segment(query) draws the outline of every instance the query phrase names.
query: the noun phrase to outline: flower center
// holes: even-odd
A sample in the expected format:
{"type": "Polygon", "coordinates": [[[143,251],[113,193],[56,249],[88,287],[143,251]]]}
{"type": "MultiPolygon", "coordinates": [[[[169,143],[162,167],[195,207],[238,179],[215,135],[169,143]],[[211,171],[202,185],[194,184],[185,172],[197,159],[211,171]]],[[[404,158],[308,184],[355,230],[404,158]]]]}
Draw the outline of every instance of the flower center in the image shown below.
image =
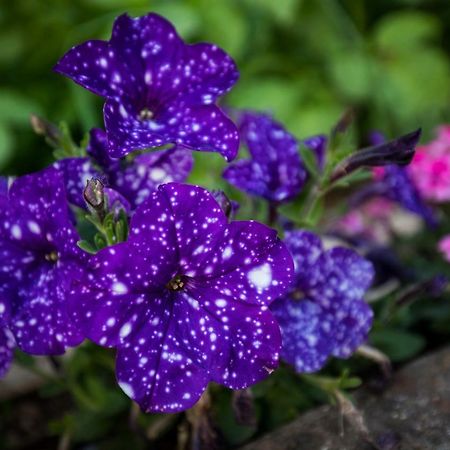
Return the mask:
{"type": "Polygon", "coordinates": [[[185,286],[187,282],[187,277],[183,275],[177,275],[173,278],[167,283],[166,288],[169,290],[174,291],[178,291],[182,290],[185,286]]]}
{"type": "Polygon", "coordinates": [[[45,259],[50,262],[57,262],[58,260],[58,253],[55,251],[51,251],[51,252],[45,255],[45,259]]]}
{"type": "Polygon", "coordinates": [[[305,295],[301,290],[297,289],[292,292],[291,296],[294,300],[299,301],[305,298],[305,295]]]}
{"type": "Polygon", "coordinates": [[[154,117],[154,112],[147,108],[143,108],[139,113],[139,120],[144,121],[148,121],[153,119],[154,117]]]}

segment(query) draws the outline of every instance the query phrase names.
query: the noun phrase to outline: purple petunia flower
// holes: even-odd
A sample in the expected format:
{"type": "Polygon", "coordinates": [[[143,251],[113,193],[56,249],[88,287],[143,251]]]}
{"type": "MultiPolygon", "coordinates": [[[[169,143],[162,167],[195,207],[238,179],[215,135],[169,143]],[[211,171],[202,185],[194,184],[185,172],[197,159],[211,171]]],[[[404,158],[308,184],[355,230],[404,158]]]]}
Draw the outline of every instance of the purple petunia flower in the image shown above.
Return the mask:
{"type": "Polygon", "coordinates": [[[247,112],[242,114],[240,126],[240,133],[250,152],[251,159],[237,161],[226,168],[223,176],[230,184],[254,196],[262,197],[271,202],[276,203],[289,201],[300,192],[306,180],[307,173],[302,164],[298,150],[298,144],[295,138],[284,129],[281,124],[275,121],[267,114],[253,113],[247,112]]]}
{"type": "Polygon", "coordinates": [[[294,259],[296,276],[289,293],[274,302],[271,308],[281,327],[283,342],[281,356],[287,362],[293,365],[298,372],[313,372],[319,370],[330,356],[346,358],[365,340],[371,326],[373,314],[370,308],[362,299],[365,292],[372,282],[374,275],[372,264],[350,249],[338,247],[325,251],[319,237],[308,231],[297,230],[288,233],[285,241],[294,259]]]}
{"type": "Polygon", "coordinates": [[[110,41],[92,40],[71,49],[56,65],[55,70],[95,93],[106,98],[104,117],[110,153],[113,157],[122,157],[132,150],[174,143],[196,150],[220,152],[227,160],[233,160],[237,153],[239,140],[235,124],[213,103],[223,94],[230,90],[238,78],[237,68],[230,56],[214,45],[203,43],[188,45],[183,42],[170,22],[156,14],[152,13],[142,17],[131,18],[126,14],[116,18],[110,41]]]}
{"type": "Polygon", "coordinates": [[[125,159],[120,160],[111,158],[108,154],[106,133],[102,130],[93,128],[90,132],[90,139],[87,151],[89,158],[67,158],[54,163],[55,167],[64,173],[70,203],[83,208],[85,204],[82,194],[88,180],[92,178],[100,179],[109,187],[126,199],[132,211],[149,196],[160,184],[174,181],[179,182],[184,182],[193,168],[193,159],[190,151],[176,146],[167,150],[156,151],[136,156],[131,160],[125,159]]]}
{"type": "Polygon", "coordinates": [[[211,194],[200,187],[171,183],[161,186],[135,213],[131,220],[129,241],[98,251],[93,260],[93,266],[86,278],[72,291],[74,315],[90,339],[104,347],[117,347],[116,369],[118,382],[126,394],[136,401],[147,411],[173,412],[192,407],[211,380],[234,389],[244,388],[264,378],[277,366],[281,340],[279,327],[268,308],[270,303],[285,292],[292,279],[293,263],[287,248],[277,237],[276,231],[256,222],[229,222],[221,208],[211,194]]]}
{"type": "Polygon", "coordinates": [[[53,168],[49,168],[37,173],[17,178],[12,184],[6,195],[0,197],[0,254],[2,262],[0,269],[0,323],[7,326],[12,333],[18,346],[24,351],[33,354],[56,354],[63,353],[67,346],[74,346],[81,342],[82,336],[69,319],[66,306],[66,293],[75,277],[80,276],[84,255],[77,246],[78,235],[70,219],[63,178],[60,172],[53,168]]]}

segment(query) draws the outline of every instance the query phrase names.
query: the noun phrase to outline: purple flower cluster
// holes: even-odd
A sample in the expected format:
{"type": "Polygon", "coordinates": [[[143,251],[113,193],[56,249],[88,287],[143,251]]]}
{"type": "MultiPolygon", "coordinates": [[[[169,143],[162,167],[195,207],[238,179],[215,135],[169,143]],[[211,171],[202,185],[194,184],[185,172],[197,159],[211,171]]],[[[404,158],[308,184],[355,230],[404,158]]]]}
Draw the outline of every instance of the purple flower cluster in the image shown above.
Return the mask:
{"type": "MultiPolygon", "coordinates": [[[[110,41],[89,41],[68,51],[55,69],[107,100],[104,107],[105,131],[92,128],[86,157],[61,159],[43,171],[16,179],[11,185],[3,178],[0,184],[0,377],[7,371],[15,347],[33,355],[56,355],[88,338],[101,346],[116,349],[116,375],[122,390],[146,411],[177,412],[193,406],[211,381],[233,389],[243,389],[268,376],[277,367],[280,354],[300,372],[320,370],[329,356],[347,357],[366,339],[373,313],[362,299],[373,278],[373,266],[350,249],[340,248],[325,251],[318,236],[306,231],[290,231],[283,243],[273,229],[254,221],[229,221],[238,208],[223,192],[211,193],[198,186],[184,184],[193,166],[191,150],[217,151],[230,161],[236,156],[239,142],[238,130],[214,102],[234,85],[239,75],[232,59],[223,51],[211,44],[186,45],[169,22],[155,14],[133,19],[124,14],[116,20],[110,41]],[[72,207],[87,207],[85,221],[96,227],[96,248],[79,236],[72,207]],[[118,205],[129,213],[129,223],[124,214],[114,214],[118,205]],[[152,148],[151,152],[128,155],[132,150],[152,148]]],[[[273,205],[295,199],[306,182],[307,172],[299,152],[299,144],[315,154],[319,171],[324,169],[326,138],[320,135],[299,142],[268,115],[244,112],[240,120],[239,131],[252,157],[228,166],[223,177],[245,193],[264,198],[273,205]]]]}
{"type": "Polygon", "coordinates": [[[132,160],[128,158],[118,159],[111,158],[108,151],[108,145],[106,133],[100,129],[91,129],[90,134],[90,140],[87,149],[88,157],[82,158],[67,158],[54,163],[55,167],[63,172],[67,188],[69,201],[79,207],[84,207],[84,200],[82,194],[87,181],[92,178],[97,178],[104,181],[107,186],[115,191],[123,197],[132,210],[144,201],[161,184],[171,182],[184,182],[193,168],[193,159],[190,151],[176,146],[170,149],[155,151],[134,156],[132,160]]]}
{"type": "Polygon", "coordinates": [[[288,293],[272,304],[271,309],[278,320],[282,331],[283,345],[281,356],[284,360],[293,365],[298,372],[313,372],[319,370],[325,363],[329,356],[347,358],[365,341],[372,322],[373,313],[368,305],[362,300],[365,292],[371,284],[374,276],[372,264],[348,248],[340,247],[324,250],[320,238],[311,232],[298,230],[287,233],[285,242],[293,257],[295,265],[295,278],[288,293]]]}

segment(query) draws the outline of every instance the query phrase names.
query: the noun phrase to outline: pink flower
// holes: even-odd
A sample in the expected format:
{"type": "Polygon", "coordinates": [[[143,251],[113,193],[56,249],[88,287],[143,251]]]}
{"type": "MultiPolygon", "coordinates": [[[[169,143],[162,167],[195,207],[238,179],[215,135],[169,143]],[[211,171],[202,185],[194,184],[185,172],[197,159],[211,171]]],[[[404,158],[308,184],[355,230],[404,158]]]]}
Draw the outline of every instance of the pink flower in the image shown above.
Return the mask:
{"type": "Polygon", "coordinates": [[[449,263],[450,261],[450,235],[446,235],[439,241],[438,246],[439,251],[443,254],[445,261],[446,259],[449,263]]]}
{"type": "Polygon", "coordinates": [[[417,148],[414,158],[407,170],[413,181],[420,193],[425,199],[436,202],[445,202],[450,200],[450,126],[440,126],[437,131],[437,135],[436,139],[426,145],[417,148]]]}

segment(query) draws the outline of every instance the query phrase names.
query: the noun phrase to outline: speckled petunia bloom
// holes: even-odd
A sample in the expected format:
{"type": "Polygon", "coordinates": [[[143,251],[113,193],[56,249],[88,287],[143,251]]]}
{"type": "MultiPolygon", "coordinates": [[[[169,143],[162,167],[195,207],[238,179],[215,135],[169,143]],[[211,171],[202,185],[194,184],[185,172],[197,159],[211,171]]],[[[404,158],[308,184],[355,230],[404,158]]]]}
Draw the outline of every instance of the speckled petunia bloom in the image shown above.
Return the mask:
{"type": "Polygon", "coordinates": [[[372,264],[350,249],[342,247],[336,247],[325,251],[319,236],[307,231],[297,230],[286,234],[285,242],[294,259],[295,267],[295,279],[288,294],[275,301],[270,307],[280,324],[283,342],[281,356],[285,361],[293,365],[298,372],[313,372],[319,370],[330,356],[345,358],[349,357],[359,345],[365,341],[372,322],[373,314],[369,306],[363,300],[363,296],[373,280],[374,272],[372,264]]]}
{"type": "Polygon", "coordinates": [[[95,255],[89,275],[73,291],[74,318],[80,323],[90,339],[103,346],[117,348],[116,372],[118,381],[123,390],[146,411],[175,412],[189,408],[197,401],[209,382],[213,381],[234,389],[242,389],[264,378],[277,366],[281,340],[279,327],[267,305],[284,293],[292,281],[293,261],[286,247],[277,237],[276,231],[254,221],[229,222],[213,196],[201,187],[171,183],[161,186],[135,213],[131,220],[129,241],[102,250],[95,255]]]}
{"type": "Polygon", "coordinates": [[[132,211],[148,197],[161,184],[169,182],[184,182],[192,170],[193,160],[191,151],[176,146],[172,148],[138,155],[133,158],[113,159],[108,155],[107,136],[103,130],[94,128],[90,132],[90,140],[87,148],[88,158],[67,158],[54,163],[55,167],[63,172],[66,183],[69,201],[73,204],[82,208],[86,205],[82,195],[88,179],[98,178],[109,187],[124,197],[130,205],[132,211]]]}
{"type": "Polygon", "coordinates": [[[296,139],[284,129],[282,125],[275,121],[268,114],[246,112],[241,115],[239,128],[241,137],[249,149],[251,159],[241,160],[229,165],[225,170],[223,176],[229,183],[241,190],[255,196],[264,198],[272,203],[279,203],[288,201],[295,197],[301,190],[306,180],[307,174],[300,157],[296,139]]]}
{"type": "Polygon", "coordinates": [[[84,255],[77,246],[78,235],[71,222],[62,175],[54,168],[49,168],[37,173],[17,178],[12,184],[6,195],[0,196],[0,256],[2,262],[0,266],[0,323],[7,326],[12,333],[18,346],[24,351],[33,354],[62,354],[68,346],[74,346],[81,342],[82,337],[69,318],[67,312],[66,293],[72,281],[82,271],[84,255]]]}
{"type": "Polygon", "coordinates": [[[218,152],[231,161],[237,154],[239,140],[236,125],[213,103],[223,94],[230,90],[238,78],[238,71],[232,58],[218,47],[205,43],[190,45],[184,43],[170,22],[156,14],[152,13],[142,17],[131,18],[126,14],[116,18],[110,41],[91,40],[71,49],[56,65],[55,70],[69,77],[80,85],[105,98],[104,118],[110,153],[114,157],[122,157],[132,150],[174,143],[198,150],[218,152]]]}

